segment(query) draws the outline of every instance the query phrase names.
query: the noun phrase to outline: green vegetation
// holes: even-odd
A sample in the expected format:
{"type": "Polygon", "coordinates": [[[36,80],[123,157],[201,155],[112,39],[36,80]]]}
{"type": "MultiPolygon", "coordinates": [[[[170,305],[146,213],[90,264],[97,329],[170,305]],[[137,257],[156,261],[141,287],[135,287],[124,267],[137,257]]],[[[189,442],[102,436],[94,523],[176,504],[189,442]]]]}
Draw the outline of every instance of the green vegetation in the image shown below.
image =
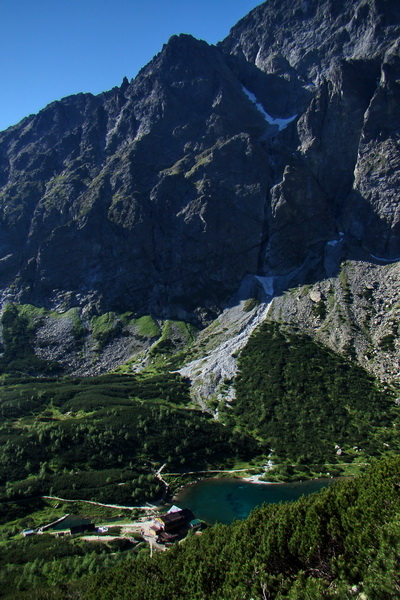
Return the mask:
{"type": "MultiPolygon", "coordinates": [[[[136,506],[161,497],[166,489],[154,473],[165,462],[168,470],[176,471],[194,469],[231,468],[240,460],[248,460],[262,452],[264,448],[251,437],[233,431],[217,422],[208,414],[186,408],[189,401],[189,383],[177,373],[133,375],[110,375],[92,378],[36,379],[5,376],[0,385],[0,411],[2,423],[0,430],[0,559],[7,567],[0,575],[0,597],[18,598],[26,591],[70,582],[86,574],[94,575],[131,556],[137,550],[129,542],[97,544],[76,539],[55,539],[47,535],[22,539],[20,534],[23,529],[36,527],[72,511],[85,515],[112,510],[84,504],[83,500],[130,506],[136,506]],[[51,508],[42,496],[76,499],[75,506],[61,502],[51,508]]],[[[148,554],[147,547],[138,546],[140,553],[148,554]]]]}
{"type": "Polygon", "coordinates": [[[163,325],[161,336],[151,348],[148,356],[153,360],[153,364],[156,368],[161,370],[177,368],[182,357],[179,353],[183,348],[187,346],[195,339],[197,332],[195,327],[182,321],[166,320],[163,325]],[[168,363],[163,364],[164,360],[168,363]]]}
{"type": "Polygon", "coordinates": [[[236,522],[229,526],[217,525],[204,531],[201,537],[193,536],[164,553],[157,554],[151,558],[143,556],[125,562],[67,587],[51,586],[30,596],[35,599],[58,599],[111,600],[115,598],[134,600],[262,600],[266,598],[277,600],[348,600],[352,598],[395,600],[400,597],[400,458],[393,458],[380,461],[362,477],[338,483],[312,496],[304,497],[294,503],[262,506],[254,510],[247,520],[236,522]]]}
{"type": "Polygon", "coordinates": [[[86,336],[88,332],[81,320],[78,308],[73,308],[68,311],[60,315],[60,318],[68,318],[72,320],[72,334],[76,341],[82,341],[85,336],[86,336]]]}
{"type": "Polygon", "coordinates": [[[396,337],[394,333],[389,333],[382,337],[382,338],[379,343],[379,347],[383,350],[385,351],[392,352],[395,350],[395,343],[396,337]]]}
{"type": "Polygon", "coordinates": [[[21,373],[30,375],[45,374],[53,374],[60,373],[61,369],[57,364],[48,362],[37,357],[34,352],[32,343],[34,335],[42,320],[44,313],[42,309],[37,309],[28,305],[19,306],[11,303],[5,307],[1,318],[1,322],[3,329],[3,338],[4,352],[0,359],[0,373],[21,373]]]}
{"type": "Polygon", "coordinates": [[[346,263],[343,263],[339,274],[339,278],[342,286],[343,294],[343,298],[345,302],[349,305],[351,304],[353,300],[351,290],[348,281],[346,271],[346,263]]]}
{"type": "MultiPolygon", "coordinates": [[[[38,380],[7,379],[0,387],[0,412],[3,423],[0,430],[0,500],[12,500],[46,494],[129,505],[160,495],[162,487],[154,475],[156,468],[165,462],[169,469],[177,470],[189,467],[203,469],[231,465],[239,457],[246,459],[260,453],[260,446],[250,437],[232,432],[206,414],[183,407],[189,402],[189,384],[176,373],[144,377],[112,375],[88,379],[38,380]],[[203,447],[207,438],[207,448],[203,447]]],[[[4,521],[8,519],[8,509],[6,503],[2,507],[4,521]]]]}
{"type": "Polygon", "coordinates": [[[0,597],[11,597],[18,598],[24,591],[47,586],[53,587],[76,580],[84,575],[100,573],[107,569],[136,554],[136,550],[143,550],[147,553],[145,547],[127,539],[111,541],[107,543],[65,537],[59,538],[45,534],[20,539],[1,540],[0,545],[0,562],[5,568],[0,569],[0,597]]]}
{"type": "Polygon", "coordinates": [[[245,312],[249,312],[251,311],[259,305],[259,300],[256,298],[248,298],[245,302],[243,307],[243,311],[245,312]]]}
{"type": "Polygon", "coordinates": [[[190,156],[184,156],[184,157],[180,159],[176,162],[170,167],[162,171],[161,172],[161,173],[169,176],[173,176],[180,175],[185,173],[186,166],[187,164],[190,160],[190,156]]]}
{"type": "Polygon", "coordinates": [[[213,155],[213,150],[219,146],[217,144],[210,148],[206,149],[200,154],[195,156],[195,163],[191,168],[184,176],[188,178],[195,174],[199,168],[208,164],[211,162],[213,155]]]}
{"type": "MultiPolygon", "coordinates": [[[[364,462],[369,457],[387,453],[389,446],[394,453],[399,450],[396,422],[398,417],[391,394],[380,391],[373,379],[361,368],[345,360],[305,336],[295,334],[274,324],[265,323],[253,334],[239,357],[239,371],[235,381],[236,397],[232,410],[226,411],[222,417],[228,424],[234,422],[268,443],[274,451],[273,460],[285,465],[302,465],[302,469],[295,474],[304,476],[321,471],[326,472],[323,463],[341,464],[354,461],[356,457],[362,457],[364,462]]],[[[288,478],[294,475],[290,466],[280,471],[288,478]]]]}
{"type": "Polygon", "coordinates": [[[389,352],[393,352],[395,349],[395,343],[398,338],[399,330],[399,325],[396,319],[391,318],[389,321],[387,327],[387,331],[385,335],[381,339],[379,343],[379,347],[384,351],[389,352]]]}
{"type": "Polygon", "coordinates": [[[312,305],[312,312],[316,317],[321,319],[325,319],[327,312],[325,300],[321,298],[322,299],[312,305]]]}
{"type": "MultiPolygon", "coordinates": [[[[110,313],[90,319],[90,331],[83,325],[77,308],[52,318],[70,318],[76,341],[91,333],[100,349],[129,326],[137,337],[158,339],[150,351],[148,367],[140,375],[112,374],[89,378],[61,377],[56,368],[35,356],[33,342],[38,327],[49,317],[49,310],[9,304],[2,316],[4,351],[0,364],[3,372],[0,384],[0,558],[7,567],[0,575],[0,596],[8,598],[109,598],[244,599],[346,598],[353,584],[367,594],[379,589],[397,589],[398,581],[388,573],[397,572],[400,552],[398,493],[393,477],[400,472],[400,461],[393,458],[371,470],[369,475],[356,482],[348,482],[292,505],[258,508],[246,522],[209,528],[200,538],[195,536],[161,556],[149,560],[147,550],[119,543],[98,545],[74,538],[68,540],[46,537],[21,539],[20,530],[37,526],[69,512],[88,515],[86,500],[132,507],[162,497],[165,488],[155,473],[165,463],[167,472],[242,468],[265,461],[271,447],[276,470],[267,472],[267,479],[288,480],[323,475],[354,475],[376,456],[399,453],[400,445],[397,432],[400,409],[365,371],[309,339],[277,324],[266,323],[256,330],[239,356],[239,372],[235,379],[236,399],[227,408],[217,399],[205,399],[218,405],[221,422],[215,421],[209,414],[191,408],[190,383],[173,371],[197,333],[194,328],[176,320],[158,324],[149,316],[110,313]],[[73,509],[61,501],[52,506],[44,495],[76,500],[73,509]],[[375,546],[371,546],[372,530],[369,523],[374,523],[375,546]],[[394,568],[384,572],[382,565],[385,561],[394,568]],[[372,484],[379,492],[371,499],[372,484]]],[[[170,482],[173,488],[187,480],[177,475],[170,482]]],[[[90,507],[90,515],[110,509],[90,507]]],[[[326,304],[315,307],[319,317],[326,304]]],[[[243,309],[255,307],[249,302],[243,309]]]]}
{"type": "Polygon", "coordinates": [[[137,328],[139,335],[145,338],[154,338],[159,337],[161,333],[159,327],[152,317],[148,315],[145,315],[133,321],[134,324],[137,328]]]}
{"type": "Polygon", "coordinates": [[[97,341],[97,350],[101,350],[109,341],[117,336],[122,330],[122,323],[119,317],[114,312],[109,312],[97,317],[92,317],[91,322],[90,321],[94,339],[97,341]]]}
{"type": "MultiPolygon", "coordinates": [[[[169,320],[158,323],[149,314],[137,318],[130,312],[119,314],[111,311],[98,316],[92,316],[89,321],[83,321],[78,308],[72,308],[64,313],[59,313],[30,305],[20,305],[16,303],[8,303],[4,309],[1,318],[3,338],[0,348],[3,354],[0,358],[0,373],[28,376],[39,376],[60,375],[64,369],[59,363],[43,360],[37,354],[37,347],[43,348],[48,342],[37,336],[39,328],[45,325],[51,326],[53,321],[64,319],[69,321],[69,326],[65,329],[75,342],[75,351],[79,353],[86,338],[91,342],[91,349],[100,354],[105,347],[116,339],[126,336],[134,340],[145,342],[144,348],[153,343],[149,356],[156,364],[152,364],[153,371],[164,371],[168,368],[176,368],[183,355],[179,358],[176,354],[190,344],[198,333],[196,328],[189,323],[169,320]]],[[[131,363],[137,360],[137,356],[118,368],[118,372],[129,372],[131,363]]]]}

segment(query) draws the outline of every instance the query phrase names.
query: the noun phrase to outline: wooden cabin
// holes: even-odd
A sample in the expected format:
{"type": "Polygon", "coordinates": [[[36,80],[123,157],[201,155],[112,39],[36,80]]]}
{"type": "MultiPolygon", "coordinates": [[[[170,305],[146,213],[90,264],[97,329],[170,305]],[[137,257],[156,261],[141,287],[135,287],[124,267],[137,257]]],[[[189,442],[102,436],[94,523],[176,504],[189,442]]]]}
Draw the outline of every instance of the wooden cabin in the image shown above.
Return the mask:
{"type": "Polygon", "coordinates": [[[197,529],[202,523],[196,518],[190,509],[180,509],[177,507],[173,507],[169,512],[156,518],[150,529],[151,533],[156,537],[158,542],[163,543],[171,543],[184,537],[190,529],[197,529]]]}

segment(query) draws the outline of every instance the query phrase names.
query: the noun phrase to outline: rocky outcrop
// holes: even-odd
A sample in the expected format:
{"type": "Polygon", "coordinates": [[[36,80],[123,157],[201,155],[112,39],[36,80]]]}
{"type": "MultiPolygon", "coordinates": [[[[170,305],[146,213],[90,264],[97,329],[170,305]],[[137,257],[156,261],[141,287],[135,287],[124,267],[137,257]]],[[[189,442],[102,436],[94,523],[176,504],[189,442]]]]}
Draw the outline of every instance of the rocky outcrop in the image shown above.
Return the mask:
{"type": "Polygon", "coordinates": [[[267,319],[278,322],[312,336],[313,338],[350,359],[356,361],[381,380],[389,382],[398,382],[400,367],[400,332],[399,328],[400,306],[399,302],[400,290],[399,263],[374,264],[359,260],[343,262],[339,277],[329,278],[312,285],[296,287],[273,299],[267,319]]]}

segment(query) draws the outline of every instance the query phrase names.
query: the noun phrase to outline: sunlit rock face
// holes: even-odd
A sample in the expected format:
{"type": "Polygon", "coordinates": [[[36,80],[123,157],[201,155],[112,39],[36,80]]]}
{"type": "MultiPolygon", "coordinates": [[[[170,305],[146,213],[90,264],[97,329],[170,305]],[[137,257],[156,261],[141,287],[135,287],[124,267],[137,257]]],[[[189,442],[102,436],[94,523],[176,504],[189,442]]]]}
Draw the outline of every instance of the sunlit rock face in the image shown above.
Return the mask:
{"type": "Polygon", "coordinates": [[[64,310],[77,305],[95,311],[127,309],[164,318],[172,317],[204,323],[215,317],[246,275],[285,276],[284,282],[323,278],[334,273],[343,257],[400,258],[399,215],[399,130],[400,122],[399,9],[393,1],[268,0],[239,22],[217,48],[187,35],[174,36],[135,79],[98,96],[79,94],[54,103],[0,134],[0,288],[3,302],[12,299],[64,310]],[[326,261],[326,244],[337,241],[336,249],[326,261]]]}

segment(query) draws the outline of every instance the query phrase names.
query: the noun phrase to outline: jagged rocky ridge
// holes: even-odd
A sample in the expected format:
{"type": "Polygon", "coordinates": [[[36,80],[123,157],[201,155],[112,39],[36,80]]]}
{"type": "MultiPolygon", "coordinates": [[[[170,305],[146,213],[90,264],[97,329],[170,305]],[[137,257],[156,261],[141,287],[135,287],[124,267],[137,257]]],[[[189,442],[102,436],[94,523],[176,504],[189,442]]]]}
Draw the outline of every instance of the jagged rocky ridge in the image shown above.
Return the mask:
{"type": "MultiPolygon", "coordinates": [[[[375,307],[381,302],[377,289],[390,289],[390,305],[397,303],[397,290],[385,283],[386,266],[400,259],[399,200],[400,59],[399,55],[400,9],[395,3],[382,0],[267,1],[249,13],[216,48],[186,35],[174,36],[134,80],[98,96],[81,94],[56,102],[0,134],[0,281],[2,304],[12,300],[64,312],[76,307],[87,330],[91,334],[90,319],[109,311],[131,311],[132,317],[150,314],[160,321],[173,318],[204,326],[215,318],[244,281],[247,297],[255,296],[267,305],[273,289],[260,283],[273,280],[274,305],[267,317],[295,322],[338,350],[349,350],[360,361],[380,345],[381,337],[365,347],[364,338],[351,327],[344,337],[328,326],[320,332],[312,304],[294,304],[286,290],[307,284],[320,293],[329,317],[328,286],[335,286],[345,260],[362,274],[348,285],[358,295],[371,288],[369,303],[375,307]],[[355,280],[363,282],[359,291],[355,280]]],[[[109,360],[90,359],[91,347],[85,354],[82,370],[107,369],[146,346],[135,344],[135,332],[125,328],[125,338],[113,342],[118,351],[108,347],[109,360]]],[[[35,351],[47,356],[49,345],[61,343],[56,330],[52,338],[50,326],[39,333],[35,351]]],[[[78,372],[82,348],[64,342],[56,358],[76,354],[75,366],[64,360],[66,371],[78,372]]],[[[379,358],[375,370],[380,375],[386,370],[379,358]]]]}

